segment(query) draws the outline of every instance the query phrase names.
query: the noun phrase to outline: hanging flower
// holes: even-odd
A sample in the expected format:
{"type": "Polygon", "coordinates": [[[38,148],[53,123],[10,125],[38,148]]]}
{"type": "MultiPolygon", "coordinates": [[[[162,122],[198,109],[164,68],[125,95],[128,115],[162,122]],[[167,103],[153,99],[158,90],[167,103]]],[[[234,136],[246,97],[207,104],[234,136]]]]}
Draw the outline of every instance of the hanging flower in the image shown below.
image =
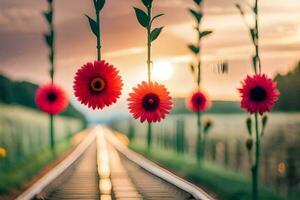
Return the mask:
{"type": "Polygon", "coordinates": [[[68,101],[67,96],[63,89],[59,86],[52,83],[41,86],[37,91],[35,97],[35,101],[40,110],[49,114],[54,114],[52,115],[58,114],[66,110],[66,109],[68,105],[68,101]]]}
{"type": "Polygon", "coordinates": [[[278,99],[280,92],[276,89],[277,83],[273,81],[264,74],[263,75],[259,75],[249,76],[242,82],[242,88],[239,89],[242,98],[241,103],[241,108],[245,109],[246,110],[250,113],[252,114],[258,112],[262,115],[265,111],[266,112],[270,111],[273,106],[278,99]]]}
{"type": "Polygon", "coordinates": [[[203,112],[207,110],[211,107],[212,104],[210,100],[207,96],[206,94],[199,90],[199,91],[194,92],[189,98],[188,96],[187,103],[187,107],[193,112],[203,112]]]}
{"type": "Polygon", "coordinates": [[[102,109],[106,106],[109,106],[116,102],[119,97],[120,97],[123,84],[118,70],[104,61],[96,61],[93,63],[88,63],[81,67],[76,73],[73,87],[75,95],[82,104],[86,105],[90,108],[97,109],[102,109]]]}
{"type": "Polygon", "coordinates": [[[165,86],[156,82],[151,82],[149,83],[143,82],[133,89],[133,92],[129,94],[128,102],[128,107],[134,118],[136,119],[140,118],[140,121],[143,122],[146,120],[150,123],[155,122],[159,122],[169,113],[173,106],[172,100],[165,86]]]}

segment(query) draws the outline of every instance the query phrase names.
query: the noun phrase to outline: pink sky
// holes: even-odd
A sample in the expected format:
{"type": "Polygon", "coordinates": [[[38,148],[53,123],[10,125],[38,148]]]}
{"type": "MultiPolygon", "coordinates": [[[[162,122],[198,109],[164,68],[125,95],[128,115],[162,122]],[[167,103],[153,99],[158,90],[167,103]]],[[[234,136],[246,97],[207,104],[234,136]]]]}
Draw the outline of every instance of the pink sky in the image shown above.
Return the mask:
{"type": "MultiPolygon", "coordinates": [[[[253,73],[250,60],[253,50],[247,30],[238,12],[234,6],[235,1],[244,5],[245,0],[207,0],[205,6],[205,16],[203,25],[204,29],[214,30],[214,34],[203,42],[203,87],[213,99],[224,100],[234,100],[238,99],[236,88],[243,77],[248,73],[253,73]],[[217,64],[219,60],[228,60],[230,65],[229,75],[220,75],[213,72],[213,66],[217,64]]],[[[48,81],[48,70],[47,55],[48,51],[43,42],[42,34],[46,29],[46,25],[40,13],[47,8],[45,1],[37,0],[29,0],[20,2],[19,0],[1,0],[0,5],[0,71],[15,79],[24,79],[39,83],[44,83],[48,81]]],[[[146,65],[145,32],[136,21],[132,7],[141,5],[138,0],[108,0],[102,14],[103,46],[103,58],[119,68],[125,83],[122,100],[113,108],[108,109],[108,111],[115,110],[125,106],[124,102],[130,88],[142,80],[146,80],[146,65]]],[[[193,20],[185,9],[193,4],[186,0],[154,0],[155,6],[154,12],[167,14],[157,23],[157,27],[164,24],[165,28],[160,38],[153,45],[153,62],[170,62],[175,72],[169,81],[164,82],[175,97],[187,95],[193,89],[194,85],[188,66],[192,60],[190,53],[186,47],[186,44],[195,40],[195,35],[192,28],[193,20]]],[[[260,3],[260,18],[263,71],[273,76],[278,72],[285,73],[300,57],[300,0],[294,0],[272,0],[265,0],[260,3]]],[[[91,0],[65,0],[56,2],[56,19],[55,23],[57,30],[57,61],[56,80],[68,90],[72,99],[74,99],[71,88],[75,71],[83,64],[89,61],[94,61],[96,52],[94,35],[90,34],[87,22],[83,14],[93,15],[91,0]]],[[[248,16],[250,24],[252,18],[248,16]]]]}

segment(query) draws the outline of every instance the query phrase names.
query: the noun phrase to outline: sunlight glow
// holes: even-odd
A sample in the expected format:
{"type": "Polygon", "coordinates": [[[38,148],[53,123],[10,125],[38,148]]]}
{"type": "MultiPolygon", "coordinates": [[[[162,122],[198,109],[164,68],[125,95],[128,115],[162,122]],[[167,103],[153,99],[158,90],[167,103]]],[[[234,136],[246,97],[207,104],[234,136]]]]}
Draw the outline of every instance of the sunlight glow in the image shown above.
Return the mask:
{"type": "Polygon", "coordinates": [[[169,62],[164,61],[160,61],[156,63],[154,63],[153,70],[153,78],[158,81],[166,81],[170,79],[174,72],[172,66],[169,62]]]}

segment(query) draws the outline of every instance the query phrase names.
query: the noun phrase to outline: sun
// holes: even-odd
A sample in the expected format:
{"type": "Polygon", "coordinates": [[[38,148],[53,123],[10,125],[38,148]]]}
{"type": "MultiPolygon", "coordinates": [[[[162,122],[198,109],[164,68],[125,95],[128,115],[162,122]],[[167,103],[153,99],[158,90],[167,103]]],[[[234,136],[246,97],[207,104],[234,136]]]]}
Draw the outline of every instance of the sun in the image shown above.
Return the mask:
{"type": "Polygon", "coordinates": [[[172,76],[173,74],[173,70],[172,65],[168,62],[164,61],[160,61],[155,63],[154,62],[153,71],[153,78],[158,81],[165,81],[169,80],[172,76]]]}

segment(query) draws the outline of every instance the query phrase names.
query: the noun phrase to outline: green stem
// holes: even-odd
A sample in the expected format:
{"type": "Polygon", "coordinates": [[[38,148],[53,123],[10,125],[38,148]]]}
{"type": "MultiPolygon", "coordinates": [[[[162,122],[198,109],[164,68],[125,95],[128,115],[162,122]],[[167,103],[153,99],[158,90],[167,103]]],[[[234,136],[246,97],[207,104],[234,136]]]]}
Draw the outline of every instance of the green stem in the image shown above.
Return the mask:
{"type": "Polygon", "coordinates": [[[256,0],[255,3],[255,8],[254,6],[255,14],[255,23],[256,37],[255,48],[257,60],[259,66],[259,70],[255,69],[255,73],[259,72],[260,75],[261,73],[261,67],[262,69],[260,56],[259,41],[259,29],[258,20],[259,22],[258,17],[258,0],[256,0]]]}
{"type": "MultiPolygon", "coordinates": [[[[50,75],[52,85],[54,83],[55,67],[55,61],[54,63],[55,57],[55,31],[53,23],[53,18],[51,22],[49,25],[50,29],[50,33],[52,34],[53,40],[52,45],[50,49],[50,75]]],[[[51,113],[49,116],[50,120],[49,128],[50,134],[50,146],[53,151],[55,147],[54,124],[54,117],[51,113]]],[[[54,1],[52,1],[49,3],[49,7],[50,11],[53,15],[52,17],[54,18],[54,1]]]]}
{"type": "Polygon", "coordinates": [[[197,114],[197,142],[196,146],[197,154],[197,161],[200,161],[202,158],[202,131],[201,116],[201,112],[198,111],[197,114]]]}
{"type": "Polygon", "coordinates": [[[55,147],[55,142],[54,127],[54,117],[51,113],[50,118],[50,146],[53,151],[55,147]]]}
{"type": "MultiPolygon", "coordinates": [[[[53,84],[54,80],[54,73],[55,73],[54,69],[54,65],[55,49],[55,37],[54,32],[55,32],[53,23],[53,19],[52,18],[52,22],[49,24],[50,30],[50,32],[53,36],[53,42],[50,50],[50,54],[52,58],[50,60],[50,75],[51,81],[53,84]]],[[[50,11],[53,13],[53,17],[54,19],[54,2],[52,2],[54,1],[50,2],[49,7],[50,11]]]]}
{"type": "MultiPolygon", "coordinates": [[[[151,82],[151,66],[152,62],[151,59],[151,40],[150,36],[151,32],[151,22],[150,22],[148,27],[147,28],[147,64],[148,78],[148,82],[151,82]]],[[[147,8],[149,19],[151,19],[151,6],[148,6],[147,8]]]]}
{"type": "Polygon", "coordinates": [[[97,39],[97,60],[100,61],[101,59],[101,31],[100,16],[100,11],[97,11],[96,9],[96,20],[98,28],[97,39]]]}
{"type": "MultiPolygon", "coordinates": [[[[151,40],[150,36],[151,32],[151,22],[149,22],[149,24],[147,28],[147,63],[148,79],[148,83],[152,82],[151,81],[151,63],[152,65],[151,56],[151,40]]],[[[148,150],[150,150],[152,138],[152,132],[151,123],[148,123],[147,140],[147,144],[148,150]]],[[[147,10],[148,14],[150,20],[151,18],[151,10],[152,6],[151,5],[147,7],[147,10]]]]}
{"type": "Polygon", "coordinates": [[[150,123],[148,123],[147,136],[147,149],[150,150],[152,141],[152,124],[150,123]]]}
{"type": "Polygon", "coordinates": [[[260,150],[260,139],[258,123],[258,113],[255,113],[255,130],[256,134],[255,147],[255,161],[252,167],[252,200],[256,200],[258,199],[258,195],[259,191],[258,192],[259,182],[259,168],[260,150]]]}
{"type": "MultiPolygon", "coordinates": [[[[200,89],[201,77],[201,53],[202,39],[200,35],[201,31],[201,21],[199,21],[197,25],[198,37],[198,45],[199,51],[197,55],[198,63],[198,72],[197,77],[198,75],[197,81],[198,89],[200,89]]],[[[202,2],[199,8],[199,10],[203,15],[203,6],[204,2],[202,2]]]]}

